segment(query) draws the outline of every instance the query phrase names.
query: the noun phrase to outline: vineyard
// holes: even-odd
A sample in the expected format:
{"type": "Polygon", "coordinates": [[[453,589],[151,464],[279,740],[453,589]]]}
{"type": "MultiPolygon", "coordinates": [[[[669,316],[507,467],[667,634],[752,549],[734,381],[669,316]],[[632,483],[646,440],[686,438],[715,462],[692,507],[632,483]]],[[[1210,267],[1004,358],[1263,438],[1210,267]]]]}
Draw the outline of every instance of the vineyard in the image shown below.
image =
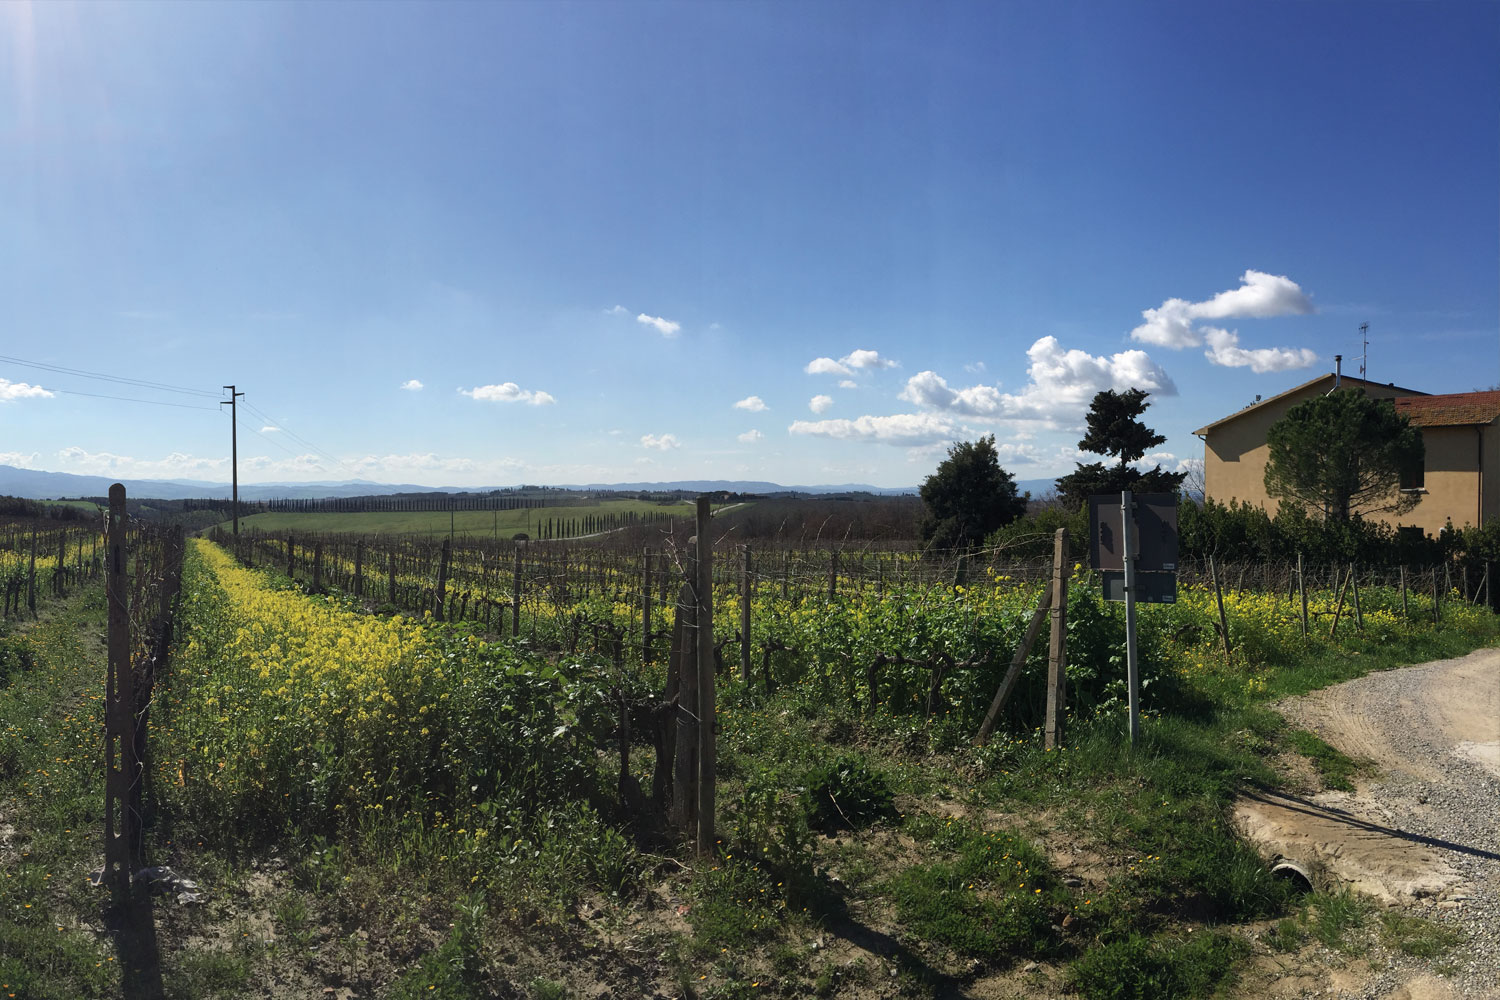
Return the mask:
{"type": "MultiPolygon", "coordinates": [[[[277,995],[482,996],[736,996],[1029,995],[1072,990],[1086,997],[1208,995],[1257,946],[1245,927],[1337,900],[1300,900],[1228,826],[1225,804],[1244,780],[1277,783],[1268,759],[1306,745],[1264,703],[1374,669],[1464,650],[1496,639],[1494,617],[1439,568],[1266,565],[1184,566],[1176,602],[1140,609],[1144,741],[1134,752],[1124,743],[1124,617],[1082,565],[1068,559],[1065,608],[1068,738],[1056,752],[1043,748],[1047,646],[1025,656],[992,740],[976,747],[975,736],[1054,571],[1028,547],[946,554],[875,545],[743,544],[717,521],[706,546],[690,545],[685,522],[583,543],[247,531],[188,541],[169,654],[157,663],[145,726],[142,859],[178,879],[155,907],[150,945],[138,933],[96,938],[84,914],[102,905],[80,877],[97,855],[101,708],[102,672],[74,637],[100,625],[98,533],[36,535],[41,621],[19,604],[4,642],[15,676],[0,692],[0,815],[57,825],[2,844],[0,977],[21,995],[253,995],[274,978],[277,995]],[[671,734],[698,703],[681,695],[693,646],[712,657],[716,795],[706,853],[685,836],[669,757],[689,747],[671,734]],[[678,620],[708,614],[712,633],[685,632],[678,620]],[[72,707],[55,718],[38,708],[50,696],[72,707]],[[712,594],[692,596],[704,572],[712,594]]],[[[29,563],[33,535],[12,529],[0,562],[9,581],[29,563]]],[[[131,562],[138,579],[160,577],[163,558],[142,547],[131,562]]]]}

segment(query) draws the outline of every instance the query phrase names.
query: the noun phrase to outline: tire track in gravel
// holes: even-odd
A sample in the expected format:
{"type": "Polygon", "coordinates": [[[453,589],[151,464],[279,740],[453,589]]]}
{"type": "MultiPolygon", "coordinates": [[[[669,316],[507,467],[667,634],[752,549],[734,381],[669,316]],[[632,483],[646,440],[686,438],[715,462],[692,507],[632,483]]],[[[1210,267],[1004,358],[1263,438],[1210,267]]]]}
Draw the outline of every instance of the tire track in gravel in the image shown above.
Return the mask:
{"type": "MultiPolygon", "coordinates": [[[[1235,805],[1235,818],[1248,837],[1268,853],[1295,859],[1317,871],[1324,885],[1349,885],[1383,902],[1459,929],[1466,941],[1450,956],[1455,970],[1450,981],[1459,997],[1500,998],[1500,751],[1500,650],[1486,649],[1458,658],[1372,674],[1276,704],[1291,724],[1313,732],[1349,756],[1370,760],[1376,770],[1358,780],[1355,794],[1329,791],[1305,797],[1276,793],[1249,793],[1235,805]]],[[[1339,995],[1366,997],[1402,997],[1415,969],[1398,965],[1339,995]]]]}

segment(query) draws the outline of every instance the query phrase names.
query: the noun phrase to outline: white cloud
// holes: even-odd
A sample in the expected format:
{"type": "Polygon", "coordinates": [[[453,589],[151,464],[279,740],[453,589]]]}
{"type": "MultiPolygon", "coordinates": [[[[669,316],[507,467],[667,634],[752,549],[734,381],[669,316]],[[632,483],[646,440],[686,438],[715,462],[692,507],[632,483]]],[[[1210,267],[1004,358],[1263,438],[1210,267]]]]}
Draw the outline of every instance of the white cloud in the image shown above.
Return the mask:
{"type": "Polygon", "coordinates": [[[936,372],[924,371],[909,378],[899,398],[929,409],[977,418],[1074,422],[1081,418],[1095,394],[1106,389],[1121,391],[1137,387],[1155,395],[1177,395],[1177,388],[1165,371],[1141,350],[1129,350],[1109,356],[1095,356],[1078,349],[1064,350],[1054,336],[1047,336],[1035,341],[1027,352],[1029,381],[1018,394],[1002,393],[997,387],[983,384],[954,389],[936,372]]]}
{"type": "Polygon", "coordinates": [[[976,361],[964,364],[964,369],[966,372],[978,374],[986,372],[986,363],[983,361],[976,361]]]}
{"type": "Polygon", "coordinates": [[[664,451],[675,449],[681,446],[680,441],[672,434],[668,433],[659,436],[651,434],[643,435],[640,439],[640,443],[643,448],[664,451]]]}
{"type": "Polygon", "coordinates": [[[660,317],[653,317],[641,312],[636,318],[637,322],[653,327],[665,338],[673,338],[677,336],[681,329],[680,323],[660,317]]]}
{"type": "Polygon", "coordinates": [[[899,367],[898,363],[892,360],[880,357],[878,351],[865,349],[857,349],[839,360],[850,368],[869,369],[890,368],[899,367]]]}
{"type": "Polygon", "coordinates": [[[915,413],[884,416],[865,415],[855,419],[833,419],[817,421],[794,421],[787,430],[792,434],[881,443],[903,446],[916,446],[955,439],[961,430],[948,418],[940,414],[928,413],[915,413]]]}
{"type": "Polygon", "coordinates": [[[909,378],[906,386],[900,394],[899,398],[928,408],[946,410],[970,416],[1000,416],[1005,404],[1003,395],[994,386],[980,385],[958,390],[951,389],[943,378],[933,371],[923,371],[909,378]]]}
{"type": "Polygon", "coordinates": [[[54,393],[38,385],[34,385],[23,382],[14,382],[0,377],[0,402],[6,402],[26,398],[52,398],[54,393]]]}
{"type": "Polygon", "coordinates": [[[818,357],[806,365],[804,371],[808,374],[824,374],[850,376],[857,370],[874,370],[899,367],[897,362],[880,356],[878,351],[866,349],[856,349],[838,360],[828,357],[818,357]]]}
{"type": "Polygon", "coordinates": [[[401,384],[400,389],[408,391],[420,391],[425,388],[424,384],[420,381],[416,379],[411,379],[401,384]]]}
{"type": "Polygon", "coordinates": [[[809,407],[812,412],[820,414],[825,412],[832,407],[834,401],[831,396],[820,394],[812,397],[809,403],[809,407]]]}
{"type": "Polygon", "coordinates": [[[462,389],[457,390],[462,394],[470,397],[477,401],[502,402],[519,402],[538,406],[556,403],[555,397],[544,391],[523,390],[514,382],[505,383],[480,386],[470,390],[462,389]]]}
{"type": "Polygon", "coordinates": [[[843,379],[838,384],[839,387],[843,389],[854,389],[858,388],[858,383],[850,379],[843,379]]]}
{"type": "Polygon", "coordinates": [[[758,430],[752,429],[737,436],[737,440],[746,444],[752,444],[758,442],[763,439],[764,435],[758,430]]]}
{"type": "Polygon", "coordinates": [[[279,427],[271,425],[265,425],[260,428],[260,433],[269,433],[278,432],[281,430],[279,427]]]}
{"type": "Polygon", "coordinates": [[[762,399],[757,395],[752,395],[734,403],[733,408],[745,410],[751,412],[761,412],[769,409],[762,399]]]}
{"type": "Polygon", "coordinates": [[[1319,359],[1315,351],[1305,348],[1271,348],[1245,349],[1240,347],[1238,333],[1207,326],[1202,332],[1208,348],[1204,354],[1212,364],[1227,367],[1250,367],[1253,372],[1263,373],[1305,368],[1315,363],[1319,359]]]}
{"type": "MultiPolygon", "coordinates": [[[[1144,322],[1131,331],[1132,339],[1153,345],[1176,349],[1203,345],[1215,328],[1195,326],[1195,321],[1237,318],[1264,318],[1313,313],[1314,305],[1297,283],[1286,277],[1248,269],[1241,277],[1241,287],[1220,292],[1207,301],[1193,302],[1179,298],[1166,299],[1159,307],[1142,311],[1144,322]]],[[[1250,360],[1239,360],[1232,363],[1216,359],[1212,348],[1208,357],[1217,364],[1248,365],[1256,371],[1282,370],[1286,367],[1302,367],[1316,359],[1316,355],[1304,349],[1267,349],[1260,363],[1277,367],[1256,367],[1250,360]],[[1303,357],[1309,358],[1304,362],[1296,362],[1303,357]]],[[[1239,357],[1233,350],[1228,350],[1223,357],[1239,357]]],[[[1242,352],[1248,356],[1260,352],[1242,352]]]]}
{"type": "Polygon", "coordinates": [[[31,468],[39,457],[39,453],[0,452],[0,465],[4,465],[19,468],[31,468]]]}
{"type": "Polygon", "coordinates": [[[228,480],[230,472],[230,460],[227,456],[206,458],[175,452],[156,460],[137,459],[108,452],[91,452],[79,446],[69,446],[58,451],[55,456],[66,471],[85,474],[106,475],[121,478],[175,478],[184,477],[228,480]]]}
{"type": "Polygon", "coordinates": [[[804,371],[808,374],[825,374],[852,375],[851,369],[830,357],[818,357],[806,365],[804,371]]]}
{"type": "Polygon", "coordinates": [[[628,315],[629,310],[628,310],[622,305],[617,304],[611,308],[603,311],[607,315],[628,315]]]}
{"type": "Polygon", "coordinates": [[[1314,305],[1297,283],[1286,277],[1248,269],[1241,277],[1241,287],[1218,293],[1212,299],[1194,306],[1194,318],[1213,319],[1240,318],[1265,318],[1288,315],[1300,315],[1314,312],[1314,305]]]}

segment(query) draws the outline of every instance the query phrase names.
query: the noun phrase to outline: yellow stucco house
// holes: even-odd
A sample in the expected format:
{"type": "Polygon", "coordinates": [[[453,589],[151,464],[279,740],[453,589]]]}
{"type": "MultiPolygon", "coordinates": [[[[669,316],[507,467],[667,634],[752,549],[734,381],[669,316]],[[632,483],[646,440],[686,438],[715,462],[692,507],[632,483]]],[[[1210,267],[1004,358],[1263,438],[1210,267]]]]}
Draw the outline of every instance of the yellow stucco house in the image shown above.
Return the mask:
{"type": "Polygon", "coordinates": [[[1420,528],[1424,534],[1436,534],[1450,521],[1455,527],[1482,526],[1500,514],[1500,391],[1432,395],[1394,385],[1330,373],[1258,402],[1193,432],[1205,442],[1204,471],[1206,497],[1224,503],[1235,500],[1275,511],[1278,504],[1266,495],[1263,477],[1268,453],[1265,434],[1295,404],[1338,388],[1358,387],[1374,398],[1389,399],[1422,433],[1426,454],[1424,467],[1401,485],[1420,496],[1417,505],[1404,515],[1376,515],[1396,527],[1420,528]]]}

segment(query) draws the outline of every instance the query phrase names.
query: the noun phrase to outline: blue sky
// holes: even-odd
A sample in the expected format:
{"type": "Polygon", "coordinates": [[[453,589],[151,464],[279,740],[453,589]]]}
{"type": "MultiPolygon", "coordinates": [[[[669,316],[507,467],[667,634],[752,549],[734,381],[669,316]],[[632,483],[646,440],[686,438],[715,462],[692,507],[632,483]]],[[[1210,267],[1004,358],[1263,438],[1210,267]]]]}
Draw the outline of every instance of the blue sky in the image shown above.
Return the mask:
{"type": "Polygon", "coordinates": [[[931,472],[951,442],[996,433],[1005,467],[1024,480],[1070,472],[1087,402],[1099,388],[1147,387],[1167,467],[1202,456],[1193,428],[1331,369],[1335,352],[1355,371],[1361,322],[1370,324],[1369,377],[1441,393],[1500,384],[1500,6],[1492,3],[932,4],[645,3],[76,5],[12,1],[0,6],[0,313],[0,462],[56,471],[228,481],[229,425],[213,398],[231,381],[247,393],[240,420],[241,481],[356,478],[455,486],[686,479],[913,485],[931,472]],[[86,378],[55,367],[206,392],[204,396],[86,378]]]}

